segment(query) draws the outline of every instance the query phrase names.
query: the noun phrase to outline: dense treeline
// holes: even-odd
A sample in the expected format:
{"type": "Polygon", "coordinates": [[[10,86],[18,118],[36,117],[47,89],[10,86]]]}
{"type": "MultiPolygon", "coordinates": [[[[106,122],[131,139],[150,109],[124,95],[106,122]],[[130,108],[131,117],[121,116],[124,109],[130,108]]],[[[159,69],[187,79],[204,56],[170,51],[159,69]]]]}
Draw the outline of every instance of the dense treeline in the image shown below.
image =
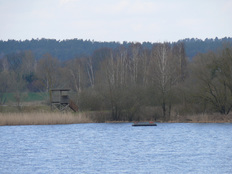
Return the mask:
{"type": "MultiPolygon", "coordinates": [[[[66,40],[61,41],[53,39],[31,39],[33,40],[18,41],[16,40],[0,41],[0,58],[6,55],[10,54],[29,50],[32,51],[36,59],[41,58],[44,54],[49,53],[54,57],[56,57],[60,60],[63,61],[78,57],[88,56],[92,55],[94,51],[105,47],[114,49],[122,46],[127,48],[134,43],[129,42],[125,42],[121,43],[117,42],[99,42],[95,41],[78,39],[66,40]]],[[[228,43],[232,44],[232,38],[225,38],[219,39],[218,38],[212,39],[205,39],[204,41],[200,39],[184,39],[177,42],[183,42],[185,46],[186,56],[190,59],[199,53],[205,53],[211,50],[216,50],[222,47],[223,43],[228,43]]],[[[151,49],[156,43],[147,42],[143,42],[141,46],[145,49],[151,49]]],[[[173,45],[177,43],[169,43],[173,45]]]]}
{"type": "Polygon", "coordinates": [[[61,41],[53,39],[34,39],[30,40],[20,41],[12,40],[4,41],[0,41],[0,52],[1,56],[6,55],[12,53],[29,50],[32,51],[35,56],[36,60],[37,59],[41,58],[44,54],[49,53],[54,57],[57,57],[58,59],[63,61],[77,57],[85,56],[89,56],[96,50],[100,48],[106,47],[113,48],[117,47],[120,43],[112,42],[96,42],[88,40],[77,39],[69,40],[65,40],[61,41]]]}
{"type": "Polygon", "coordinates": [[[32,50],[28,50],[10,54],[3,56],[0,60],[0,103],[3,104],[6,100],[5,93],[13,93],[16,100],[19,104],[26,92],[48,92],[53,88],[71,88],[73,93],[72,98],[79,106],[81,110],[110,110],[112,113],[112,120],[141,120],[145,117],[161,119],[165,121],[170,120],[170,117],[186,114],[214,112],[218,112],[222,114],[228,114],[232,108],[232,48],[230,44],[224,45],[222,49],[199,54],[190,61],[186,56],[186,47],[183,41],[174,44],[166,43],[155,44],[150,48],[145,48],[142,44],[138,43],[112,48],[106,47],[95,50],[91,56],[85,56],[63,61],[48,53],[43,54],[38,60],[32,50]]]}

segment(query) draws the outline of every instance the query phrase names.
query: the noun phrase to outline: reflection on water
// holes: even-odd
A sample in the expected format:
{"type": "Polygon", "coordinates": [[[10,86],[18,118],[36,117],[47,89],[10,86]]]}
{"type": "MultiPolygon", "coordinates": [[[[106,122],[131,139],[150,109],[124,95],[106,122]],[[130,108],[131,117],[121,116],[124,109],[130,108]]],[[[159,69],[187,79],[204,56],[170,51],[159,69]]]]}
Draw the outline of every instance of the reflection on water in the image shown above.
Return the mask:
{"type": "Polygon", "coordinates": [[[58,173],[232,173],[232,124],[174,124],[162,123],[155,127],[132,127],[130,123],[106,124],[96,124],[57,125],[37,126],[0,126],[0,173],[58,173]]]}

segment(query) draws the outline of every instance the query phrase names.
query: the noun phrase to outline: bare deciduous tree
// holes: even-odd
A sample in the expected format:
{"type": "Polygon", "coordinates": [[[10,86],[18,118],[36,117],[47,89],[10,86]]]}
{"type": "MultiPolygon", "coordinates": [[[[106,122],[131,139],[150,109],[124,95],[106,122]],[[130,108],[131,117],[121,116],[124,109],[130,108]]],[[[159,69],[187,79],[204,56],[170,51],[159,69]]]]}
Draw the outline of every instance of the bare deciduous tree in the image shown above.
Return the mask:
{"type": "Polygon", "coordinates": [[[50,90],[55,87],[56,87],[59,76],[58,75],[59,67],[59,63],[58,59],[53,57],[49,54],[45,54],[38,62],[37,70],[37,74],[42,83],[46,88],[46,89],[49,94],[49,99],[51,103],[51,95],[52,95],[50,90]]]}
{"type": "Polygon", "coordinates": [[[25,51],[24,54],[24,58],[23,56],[21,68],[23,74],[29,74],[33,72],[35,72],[36,68],[36,61],[34,56],[32,52],[33,51],[25,51]]]}
{"type": "Polygon", "coordinates": [[[156,87],[160,95],[162,110],[163,110],[163,114],[164,120],[169,120],[170,115],[171,111],[171,107],[173,95],[173,90],[175,85],[176,85],[180,78],[181,73],[179,69],[180,65],[179,61],[180,63],[179,57],[181,56],[174,56],[173,52],[169,44],[167,43],[163,43],[165,44],[158,44],[153,48],[152,52],[152,56],[153,60],[152,59],[153,79],[156,87]],[[166,112],[168,107],[168,115],[166,112]]]}
{"type": "Polygon", "coordinates": [[[140,54],[141,50],[141,44],[139,43],[135,43],[137,44],[132,44],[130,47],[129,52],[130,54],[128,56],[129,61],[129,65],[128,69],[129,67],[130,77],[131,77],[130,79],[132,83],[132,84],[136,84],[138,82],[139,66],[139,62],[141,58],[140,54]]]}
{"type": "Polygon", "coordinates": [[[212,52],[205,54],[198,55],[194,60],[193,64],[192,69],[193,74],[197,81],[198,86],[198,90],[197,97],[200,101],[204,101],[210,105],[214,110],[219,112],[222,114],[228,114],[232,108],[232,92],[231,88],[232,70],[232,53],[231,49],[227,49],[223,50],[222,54],[216,54],[212,52]]]}
{"type": "Polygon", "coordinates": [[[94,88],[95,82],[95,75],[93,66],[93,62],[92,57],[89,57],[86,62],[86,69],[88,76],[89,82],[91,87],[94,88]]]}

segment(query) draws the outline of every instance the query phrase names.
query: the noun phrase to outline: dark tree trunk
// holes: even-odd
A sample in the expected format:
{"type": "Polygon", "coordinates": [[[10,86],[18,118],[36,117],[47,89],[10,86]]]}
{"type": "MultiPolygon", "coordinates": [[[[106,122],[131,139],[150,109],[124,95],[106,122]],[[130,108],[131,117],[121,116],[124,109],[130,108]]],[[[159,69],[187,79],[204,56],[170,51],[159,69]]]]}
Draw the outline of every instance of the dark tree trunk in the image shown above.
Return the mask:
{"type": "Polygon", "coordinates": [[[166,120],[166,104],[163,100],[162,106],[163,114],[163,118],[165,122],[166,120]]]}

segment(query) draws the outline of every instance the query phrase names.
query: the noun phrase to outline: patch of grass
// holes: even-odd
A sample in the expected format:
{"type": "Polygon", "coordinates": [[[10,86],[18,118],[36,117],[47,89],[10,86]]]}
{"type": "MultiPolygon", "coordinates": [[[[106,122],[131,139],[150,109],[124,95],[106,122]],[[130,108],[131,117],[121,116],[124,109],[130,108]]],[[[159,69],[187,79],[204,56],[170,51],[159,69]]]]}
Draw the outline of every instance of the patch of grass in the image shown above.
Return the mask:
{"type": "Polygon", "coordinates": [[[49,112],[50,110],[50,106],[48,105],[42,104],[39,102],[29,102],[27,103],[23,103],[23,105],[19,107],[15,104],[0,106],[0,113],[11,113],[22,112],[20,113],[26,112],[30,113],[31,112],[49,112]]]}
{"type": "MultiPolygon", "coordinates": [[[[29,92],[27,93],[22,93],[22,97],[21,101],[23,102],[38,101],[43,101],[47,99],[48,95],[47,93],[43,92],[44,93],[40,92],[41,93],[35,92],[29,92]]],[[[15,93],[4,93],[3,97],[7,98],[6,99],[7,104],[9,102],[16,102],[14,95],[15,97],[15,93]]]]}
{"type": "Polygon", "coordinates": [[[36,101],[42,101],[47,99],[48,94],[46,93],[40,93],[30,92],[28,93],[27,94],[27,98],[26,96],[25,102],[36,101]]]}

